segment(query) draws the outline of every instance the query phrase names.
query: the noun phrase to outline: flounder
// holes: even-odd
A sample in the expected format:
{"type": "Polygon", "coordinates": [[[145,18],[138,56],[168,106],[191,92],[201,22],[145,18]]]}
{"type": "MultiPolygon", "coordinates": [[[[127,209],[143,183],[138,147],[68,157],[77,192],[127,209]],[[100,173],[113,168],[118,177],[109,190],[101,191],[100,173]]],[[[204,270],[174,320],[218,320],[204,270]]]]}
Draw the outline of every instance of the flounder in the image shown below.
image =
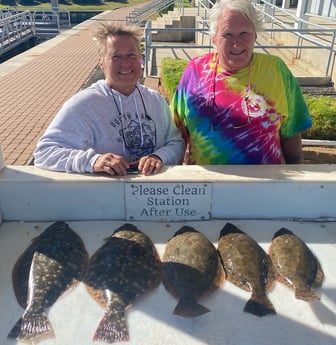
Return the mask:
{"type": "Polygon", "coordinates": [[[263,249],[255,240],[232,224],[228,222],[220,232],[220,236],[218,242],[218,250],[221,257],[224,268],[226,274],[227,280],[244,290],[252,292],[251,296],[244,307],[244,311],[261,317],[270,314],[275,314],[276,312],[273,305],[267,296],[266,291],[271,288],[275,279],[272,263],[268,255],[263,249]]]}
{"type": "Polygon", "coordinates": [[[320,263],[306,244],[297,236],[291,231],[285,228],[282,228],[276,232],[271,242],[269,253],[277,274],[276,279],[292,289],[295,290],[295,298],[307,301],[319,300],[321,298],[312,290],[315,288],[321,286],[324,276],[320,263]]]}
{"type": "Polygon", "coordinates": [[[162,282],[162,263],[155,247],[150,238],[135,226],[131,224],[125,224],[114,231],[112,235],[106,239],[104,244],[94,253],[90,259],[88,271],[85,279],[85,283],[88,291],[95,301],[102,305],[105,311],[103,316],[96,329],[93,340],[109,343],[129,340],[129,336],[128,327],[126,321],[125,310],[137,299],[157,287],[162,282]]]}
{"type": "Polygon", "coordinates": [[[7,336],[10,338],[15,338],[20,341],[31,341],[38,337],[52,333],[51,325],[46,314],[46,310],[53,305],[60,296],[68,289],[75,286],[82,278],[87,268],[89,256],[82,240],[65,222],[56,222],[44,230],[21,255],[15,264],[12,273],[14,292],[19,303],[25,310],[22,316],[7,336]]]}
{"type": "Polygon", "coordinates": [[[173,312],[176,315],[187,317],[195,317],[209,312],[209,309],[198,303],[198,299],[202,296],[220,287],[224,282],[225,277],[223,268],[221,264],[219,256],[215,247],[209,239],[200,232],[189,226],[184,226],[176,232],[172,238],[168,240],[162,259],[163,263],[163,284],[166,290],[173,296],[178,299],[178,303],[173,312]]]}

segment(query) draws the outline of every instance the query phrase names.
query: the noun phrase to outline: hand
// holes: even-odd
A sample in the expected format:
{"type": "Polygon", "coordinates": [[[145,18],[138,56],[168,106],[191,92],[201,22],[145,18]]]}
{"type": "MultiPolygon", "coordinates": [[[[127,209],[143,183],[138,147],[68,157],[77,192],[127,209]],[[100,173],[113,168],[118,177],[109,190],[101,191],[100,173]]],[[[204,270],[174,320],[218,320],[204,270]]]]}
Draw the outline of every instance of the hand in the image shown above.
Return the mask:
{"type": "Polygon", "coordinates": [[[149,175],[158,173],[164,165],[162,161],[159,156],[153,155],[148,155],[150,156],[145,156],[140,159],[139,163],[138,168],[142,173],[143,175],[147,176],[149,175]]]}
{"type": "Polygon", "coordinates": [[[281,146],[284,158],[286,163],[289,164],[302,164],[303,162],[303,154],[302,143],[301,134],[297,134],[293,136],[292,137],[286,138],[281,137],[281,146]]]}
{"type": "Polygon", "coordinates": [[[104,172],[110,175],[118,175],[123,176],[127,175],[127,171],[125,170],[129,168],[129,165],[127,161],[121,156],[115,154],[109,153],[101,155],[100,155],[93,165],[93,171],[96,172],[104,172]]]}

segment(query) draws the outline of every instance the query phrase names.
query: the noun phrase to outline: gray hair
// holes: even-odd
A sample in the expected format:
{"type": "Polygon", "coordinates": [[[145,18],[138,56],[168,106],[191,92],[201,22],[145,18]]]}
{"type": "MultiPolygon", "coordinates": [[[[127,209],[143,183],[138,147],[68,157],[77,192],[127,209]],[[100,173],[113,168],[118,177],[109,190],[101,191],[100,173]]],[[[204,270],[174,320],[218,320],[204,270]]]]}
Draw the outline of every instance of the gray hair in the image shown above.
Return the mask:
{"type": "Polygon", "coordinates": [[[99,55],[101,56],[105,54],[106,44],[107,38],[110,36],[118,36],[122,35],[129,36],[133,38],[138,48],[139,53],[140,52],[141,46],[141,42],[143,35],[143,30],[138,27],[134,26],[128,26],[120,24],[110,23],[102,23],[93,35],[93,39],[97,42],[99,55]]]}
{"type": "Polygon", "coordinates": [[[262,17],[249,0],[218,0],[211,10],[210,13],[210,33],[212,36],[216,34],[219,20],[224,10],[232,10],[240,12],[243,15],[251,22],[254,28],[255,32],[263,31],[263,22],[262,17]]]}

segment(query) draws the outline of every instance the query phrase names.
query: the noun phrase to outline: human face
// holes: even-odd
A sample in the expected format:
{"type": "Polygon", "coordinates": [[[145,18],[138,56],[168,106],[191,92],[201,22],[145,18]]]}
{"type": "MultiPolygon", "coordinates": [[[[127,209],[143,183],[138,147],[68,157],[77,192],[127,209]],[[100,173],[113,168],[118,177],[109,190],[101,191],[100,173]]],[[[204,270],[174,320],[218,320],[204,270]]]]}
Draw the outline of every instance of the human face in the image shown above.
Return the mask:
{"type": "Polygon", "coordinates": [[[107,37],[105,54],[100,59],[100,66],[105,75],[105,80],[108,86],[123,94],[128,95],[134,91],[135,85],[141,76],[142,71],[141,66],[141,61],[142,57],[138,50],[137,44],[131,36],[125,35],[120,35],[116,36],[111,36],[107,37]]]}
{"type": "Polygon", "coordinates": [[[257,36],[252,23],[238,11],[229,10],[225,10],[219,18],[217,31],[213,38],[213,42],[217,49],[219,60],[219,64],[225,69],[233,73],[237,72],[248,65],[251,60],[254,46],[257,36]]]}

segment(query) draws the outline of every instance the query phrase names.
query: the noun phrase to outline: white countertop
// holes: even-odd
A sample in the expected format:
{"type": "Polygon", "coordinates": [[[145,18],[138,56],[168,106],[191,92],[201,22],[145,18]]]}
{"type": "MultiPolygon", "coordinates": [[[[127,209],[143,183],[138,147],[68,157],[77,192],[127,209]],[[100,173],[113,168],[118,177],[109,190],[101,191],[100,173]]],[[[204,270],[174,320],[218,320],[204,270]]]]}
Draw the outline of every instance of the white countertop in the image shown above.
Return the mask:
{"type": "Polygon", "coordinates": [[[149,176],[135,175],[129,175],[125,177],[111,177],[104,175],[55,172],[41,169],[34,166],[6,166],[0,173],[0,182],[5,183],[49,182],[94,182],[117,183],[124,181],[147,182],[158,182],[167,181],[176,182],[205,181],[222,182],[226,183],[231,182],[285,182],[291,181],[304,182],[336,182],[336,164],[301,164],[299,165],[206,165],[202,166],[198,165],[187,165],[165,166],[159,174],[149,176]]]}
{"type": "MultiPolygon", "coordinates": [[[[255,238],[266,251],[274,234],[280,227],[286,227],[302,238],[319,259],[325,274],[325,279],[322,287],[316,291],[321,297],[321,301],[309,303],[295,299],[293,291],[277,282],[269,296],[278,314],[261,318],[246,313],[242,310],[250,294],[238,288],[226,281],[220,289],[199,301],[212,311],[204,315],[190,319],[174,316],[172,312],[177,302],[161,285],[154,291],[138,301],[127,313],[130,336],[130,342],[119,344],[138,345],[255,345],[285,344],[290,345],[334,345],[336,341],[336,276],[335,272],[336,252],[336,222],[308,222],[269,220],[222,220],[163,223],[155,222],[131,222],[149,235],[162,255],[166,241],[184,224],[189,224],[202,232],[216,245],[221,228],[229,221],[255,238]]],[[[23,311],[15,299],[11,279],[11,270],[16,260],[29,244],[32,239],[48,226],[52,222],[3,222],[0,226],[0,311],[0,343],[4,345],[21,344],[7,338],[7,334],[19,318],[23,311]]],[[[82,283],[58,300],[48,313],[56,337],[34,342],[40,345],[93,345],[92,337],[103,312],[102,308],[95,303],[86,291],[82,283]]],[[[83,239],[90,254],[101,246],[105,238],[126,221],[75,221],[68,223],[83,239]]]]}
{"type": "Polygon", "coordinates": [[[248,166],[166,166],[161,173],[152,176],[132,175],[124,177],[114,177],[90,174],[73,174],[47,171],[31,166],[6,166],[0,173],[0,212],[5,221],[97,220],[122,219],[166,221],[202,220],[207,219],[206,215],[213,219],[231,218],[284,219],[336,219],[335,197],[336,193],[336,165],[288,165],[248,166]],[[164,185],[169,191],[165,197],[178,198],[180,203],[185,202],[189,205],[188,214],[195,214],[195,217],[174,216],[173,210],[163,207],[166,200],[156,193],[158,204],[152,210],[153,202],[143,194],[133,195],[132,188],[144,189],[148,188],[157,189],[164,185]],[[167,187],[184,185],[186,187],[206,187],[203,195],[198,195],[196,199],[191,195],[182,195],[167,187]],[[128,201],[134,196],[139,198],[138,204],[148,207],[145,211],[133,212],[135,205],[128,201]],[[154,212],[171,215],[171,217],[153,218],[154,212]],[[199,213],[201,208],[208,209],[205,216],[199,213]],[[139,212],[149,217],[139,216],[139,212]]]}

